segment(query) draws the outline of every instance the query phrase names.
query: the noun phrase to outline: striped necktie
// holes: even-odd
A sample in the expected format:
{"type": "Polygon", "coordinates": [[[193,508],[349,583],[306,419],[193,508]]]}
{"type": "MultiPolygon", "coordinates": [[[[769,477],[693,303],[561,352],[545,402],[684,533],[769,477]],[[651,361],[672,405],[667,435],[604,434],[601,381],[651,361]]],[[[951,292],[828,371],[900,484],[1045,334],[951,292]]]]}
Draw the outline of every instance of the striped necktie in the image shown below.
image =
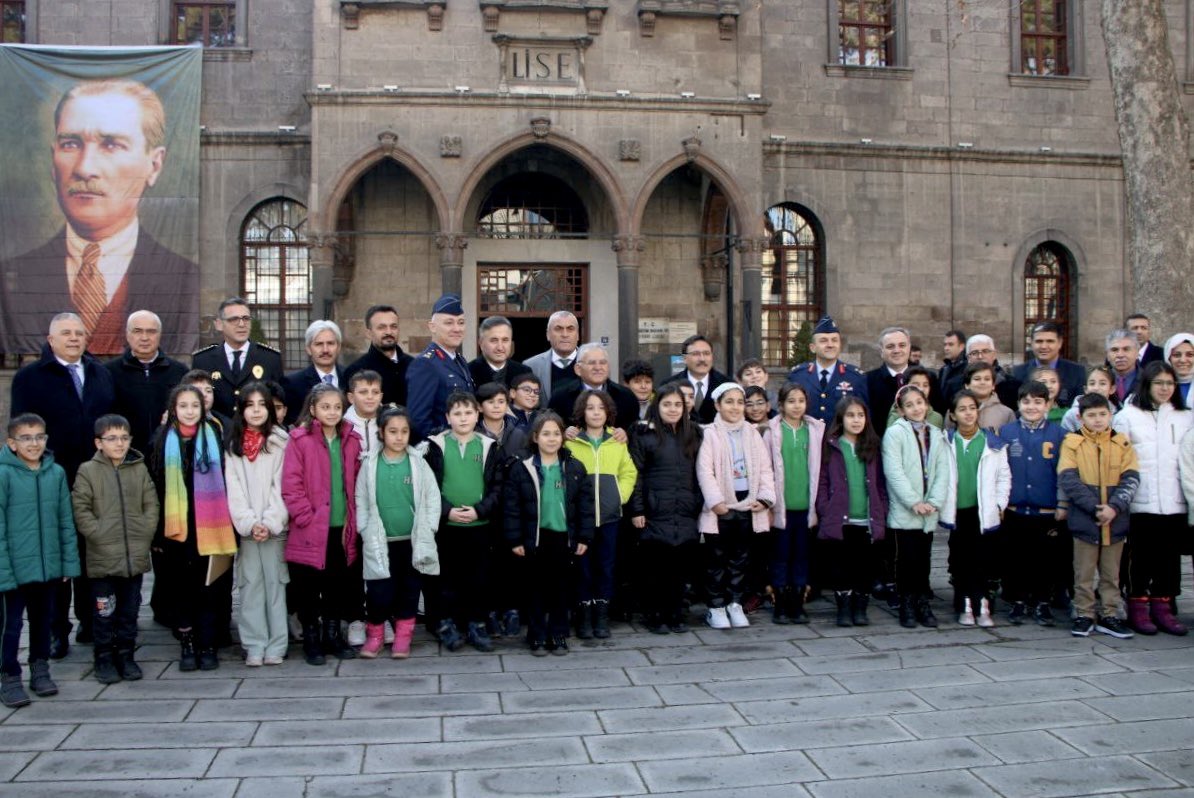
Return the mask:
{"type": "Polygon", "coordinates": [[[80,267],[75,279],[72,292],[72,301],[80,316],[86,330],[90,333],[96,329],[99,319],[107,305],[106,287],[103,276],[99,270],[100,248],[98,244],[88,243],[84,250],[80,267]]]}

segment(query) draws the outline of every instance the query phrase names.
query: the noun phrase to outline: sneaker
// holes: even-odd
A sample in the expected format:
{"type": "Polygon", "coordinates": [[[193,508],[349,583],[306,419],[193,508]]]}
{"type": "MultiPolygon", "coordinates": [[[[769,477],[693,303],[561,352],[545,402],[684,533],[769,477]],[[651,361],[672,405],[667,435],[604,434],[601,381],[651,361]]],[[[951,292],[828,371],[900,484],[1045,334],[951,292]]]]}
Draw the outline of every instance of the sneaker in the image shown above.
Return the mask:
{"type": "Polygon", "coordinates": [[[385,645],[390,645],[393,643],[395,635],[393,625],[391,621],[385,621],[383,627],[383,640],[385,645]]]}
{"type": "Polygon", "coordinates": [[[287,618],[289,635],[291,640],[298,642],[303,640],[303,623],[298,619],[297,614],[290,613],[287,618]]]}
{"type": "Polygon", "coordinates": [[[283,656],[271,655],[267,655],[263,657],[263,664],[266,666],[278,666],[283,664],[284,660],[283,656]]]}
{"type": "Polygon", "coordinates": [[[1055,620],[1049,604],[1045,602],[1041,602],[1037,604],[1033,614],[1033,618],[1038,625],[1046,627],[1051,627],[1055,625],[1055,620]]]}
{"type": "Polygon", "coordinates": [[[1009,614],[1008,619],[1011,624],[1016,625],[1022,625],[1028,616],[1026,605],[1024,602],[1015,602],[1009,614]]]}
{"type": "Polygon", "coordinates": [[[569,654],[569,648],[567,638],[562,636],[553,638],[549,649],[551,654],[557,656],[563,656],[569,654]]]}
{"type": "Polygon", "coordinates": [[[264,663],[264,655],[259,655],[251,654],[246,656],[245,661],[245,665],[248,667],[261,667],[264,663]]]}
{"type": "Polygon", "coordinates": [[[730,624],[734,628],[742,628],[749,627],[750,623],[747,617],[743,606],[735,602],[727,605],[726,610],[730,624]]]}
{"type": "Polygon", "coordinates": [[[348,624],[347,635],[347,639],[348,645],[355,647],[363,646],[366,641],[366,627],[364,622],[360,620],[355,620],[348,624]]]}
{"type": "Polygon", "coordinates": [[[540,657],[547,656],[548,652],[546,645],[546,641],[542,640],[531,640],[528,641],[530,652],[533,656],[540,657]]]}
{"type": "Polygon", "coordinates": [[[990,606],[989,599],[980,599],[980,606],[979,613],[976,620],[977,626],[984,628],[990,628],[995,626],[990,610],[990,606]]]}
{"type": "Polygon", "coordinates": [[[971,600],[967,598],[963,600],[963,605],[962,610],[958,617],[958,624],[962,626],[976,626],[976,619],[972,607],[971,600]]]}
{"type": "Polygon", "coordinates": [[[731,628],[731,622],[727,614],[727,608],[723,607],[716,607],[714,608],[709,608],[705,620],[709,627],[715,629],[727,629],[731,628]]]}
{"type": "Polygon", "coordinates": [[[1133,633],[1122,620],[1114,616],[1106,616],[1099,618],[1095,628],[1096,631],[1119,639],[1129,639],[1133,637],[1133,633]]]}
{"type": "Polygon", "coordinates": [[[1072,636],[1085,637],[1089,637],[1094,626],[1094,622],[1091,618],[1083,616],[1078,616],[1073,622],[1071,632],[1072,636]]]}

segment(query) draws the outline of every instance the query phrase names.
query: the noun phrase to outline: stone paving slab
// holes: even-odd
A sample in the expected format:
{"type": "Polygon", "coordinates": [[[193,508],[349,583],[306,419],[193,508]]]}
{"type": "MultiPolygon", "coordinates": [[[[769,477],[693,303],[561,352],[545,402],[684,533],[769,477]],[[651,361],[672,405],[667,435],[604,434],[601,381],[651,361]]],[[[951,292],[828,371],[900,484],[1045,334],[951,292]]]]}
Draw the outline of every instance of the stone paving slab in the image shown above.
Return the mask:
{"type": "Polygon", "coordinates": [[[1007,764],[1024,762],[1053,761],[1061,767],[1060,760],[1082,757],[1082,752],[1066,744],[1053,733],[1046,731],[1029,731],[995,734],[983,734],[969,737],[975,742],[1007,764]]]}
{"type": "Polygon", "coordinates": [[[600,798],[604,796],[638,795],[644,792],[642,780],[633,765],[623,763],[553,767],[528,767],[483,771],[463,771],[456,775],[457,795],[481,798],[488,796],[550,796],[558,798],[600,798]]]}
{"type": "Polygon", "coordinates": [[[298,772],[308,775],[360,774],[364,747],[359,745],[336,745],[326,744],[317,748],[275,747],[230,748],[219,751],[209,769],[209,775],[216,777],[285,776],[298,772]]]}
{"type": "Polygon", "coordinates": [[[1080,767],[1061,767],[1049,762],[974,768],[972,773],[1004,795],[1026,798],[1056,798],[1179,786],[1175,782],[1131,757],[1110,756],[1083,760],[1080,767]]]}
{"type": "Polygon", "coordinates": [[[875,743],[865,741],[843,746],[809,751],[808,755],[821,770],[832,779],[844,779],[943,770],[958,770],[977,766],[1001,764],[998,759],[976,744],[963,738],[943,740],[875,743]]]}
{"type": "Polygon", "coordinates": [[[57,751],[40,753],[35,760],[18,775],[17,781],[71,780],[87,782],[108,779],[139,779],[158,778],[167,775],[171,778],[196,778],[204,776],[217,752],[214,748],[185,748],[161,750],[120,750],[57,751]]]}
{"type": "Polygon", "coordinates": [[[1159,752],[1194,748],[1194,724],[1187,718],[1182,719],[1120,723],[1061,729],[1052,732],[1071,745],[1091,756],[1159,752]]]}
{"type": "Polygon", "coordinates": [[[714,682],[703,682],[699,685],[706,693],[722,701],[735,702],[757,700],[767,700],[816,696],[839,695],[847,692],[841,682],[827,676],[804,676],[737,680],[714,682]]]}
{"type": "Polygon", "coordinates": [[[640,709],[605,710],[597,713],[602,726],[610,734],[635,731],[658,731],[703,728],[722,728],[743,725],[747,722],[731,706],[722,704],[640,709]]]}
{"type": "Polygon", "coordinates": [[[320,720],[300,721],[292,720],[263,722],[257,725],[256,734],[251,738],[253,746],[321,746],[333,742],[339,744],[355,744],[439,741],[442,737],[440,718],[386,718],[382,719],[320,720]]]}
{"type": "Polygon", "coordinates": [[[1137,755],[1135,758],[1154,768],[1179,783],[1188,787],[1194,787],[1194,748],[1175,751],[1137,755]]]}
{"type": "Polygon", "coordinates": [[[61,781],[24,782],[17,786],[0,784],[0,798],[60,798],[83,795],[87,798],[179,798],[232,798],[236,794],[239,783],[236,779],[153,778],[143,780],[126,780],[96,781],[87,785],[85,793],[81,793],[79,782],[61,781]]]}
{"type": "Polygon", "coordinates": [[[776,752],[798,749],[809,751],[817,748],[856,745],[869,747],[875,744],[913,739],[911,735],[893,720],[885,717],[872,718],[858,718],[812,721],[797,721],[788,723],[732,728],[730,732],[744,750],[751,753],[776,752]]]}
{"type": "Polygon", "coordinates": [[[1020,731],[1057,728],[1073,725],[1091,725],[1106,722],[1107,716],[1081,702],[1063,701],[1044,704],[986,707],[958,710],[946,710],[929,713],[912,713],[900,716],[897,721],[921,738],[965,736],[975,730],[991,733],[1002,731],[1020,731]]]}
{"type": "Polygon", "coordinates": [[[257,731],[258,724],[250,722],[189,722],[185,723],[157,723],[81,724],[59,745],[61,749],[107,750],[142,749],[211,748],[249,745],[257,731]]]}
{"type": "Polygon", "coordinates": [[[821,774],[804,753],[797,751],[787,751],[782,753],[748,754],[718,757],[714,763],[705,758],[679,759],[641,763],[638,769],[651,792],[683,791],[716,788],[733,789],[782,784],[803,783],[822,778],[821,774]]]}
{"type": "Polygon", "coordinates": [[[1072,678],[1060,678],[1023,681],[974,684],[934,688],[921,688],[914,690],[918,697],[939,709],[959,709],[971,707],[979,708],[983,707],[1102,697],[1108,695],[1103,690],[1083,680],[1072,678]]]}
{"type": "Polygon", "coordinates": [[[797,719],[819,719],[881,716],[922,712],[933,708],[909,691],[892,691],[879,693],[805,698],[796,700],[744,702],[735,705],[747,720],[754,724],[787,722],[797,719]]]}
{"type": "Polygon", "coordinates": [[[905,796],[955,798],[960,795],[969,798],[998,798],[998,794],[966,771],[953,771],[876,777],[822,782],[805,785],[816,798],[892,798],[905,796]]]}
{"type": "Polygon", "coordinates": [[[590,761],[581,740],[575,737],[458,742],[373,745],[368,747],[364,767],[365,773],[410,772],[429,770],[465,770],[503,768],[516,764],[531,763],[544,766],[582,764],[590,761]]]}
{"type": "Polygon", "coordinates": [[[508,715],[474,715],[459,717],[446,717],[442,719],[444,740],[455,741],[543,737],[548,736],[574,736],[601,733],[603,725],[598,719],[598,712],[552,712],[539,714],[531,713],[508,715]]]}

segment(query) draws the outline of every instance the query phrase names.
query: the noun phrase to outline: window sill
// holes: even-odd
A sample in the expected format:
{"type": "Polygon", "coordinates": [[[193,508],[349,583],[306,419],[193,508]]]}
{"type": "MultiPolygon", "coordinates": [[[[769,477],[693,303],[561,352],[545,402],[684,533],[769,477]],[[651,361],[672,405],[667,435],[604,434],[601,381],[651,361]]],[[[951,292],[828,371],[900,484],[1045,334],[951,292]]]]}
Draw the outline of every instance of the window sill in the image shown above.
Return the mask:
{"type": "Polygon", "coordinates": [[[204,48],[203,53],[203,60],[206,62],[247,62],[252,60],[253,50],[249,48],[235,47],[221,47],[217,48],[204,48]]]}
{"type": "Polygon", "coordinates": [[[894,80],[911,80],[914,73],[913,68],[900,66],[883,66],[877,67],[837,64],[832,63],[824,65],[826,75],[832,77],[860,78],[894,80]]]}
{"type": "Polygon", "coordinates": [[[1063,76],[1043,76],[1009,73],[1008,78],[1010,86],[1038,88],[1049,88],[1071,90],[1088,90],[1091,81],[1090,77],[1069,75],[1063,76]]]}

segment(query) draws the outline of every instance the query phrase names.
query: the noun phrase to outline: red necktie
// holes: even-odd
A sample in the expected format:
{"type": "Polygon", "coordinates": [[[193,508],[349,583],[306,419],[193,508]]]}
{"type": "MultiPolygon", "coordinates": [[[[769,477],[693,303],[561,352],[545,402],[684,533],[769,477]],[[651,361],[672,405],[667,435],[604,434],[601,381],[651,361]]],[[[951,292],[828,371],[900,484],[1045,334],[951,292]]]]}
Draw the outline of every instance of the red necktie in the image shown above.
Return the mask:
{"type": "Polygon", "coordinates": [[[80,316],[86,330],[91,334],[95,330],[99,319],[107,305],[106,287],[103,276],[99,270],[100,248],[98,244],[90,243],[85,247],[80,268],[76,275],[72,292],[72,301],[80,316]]]}

